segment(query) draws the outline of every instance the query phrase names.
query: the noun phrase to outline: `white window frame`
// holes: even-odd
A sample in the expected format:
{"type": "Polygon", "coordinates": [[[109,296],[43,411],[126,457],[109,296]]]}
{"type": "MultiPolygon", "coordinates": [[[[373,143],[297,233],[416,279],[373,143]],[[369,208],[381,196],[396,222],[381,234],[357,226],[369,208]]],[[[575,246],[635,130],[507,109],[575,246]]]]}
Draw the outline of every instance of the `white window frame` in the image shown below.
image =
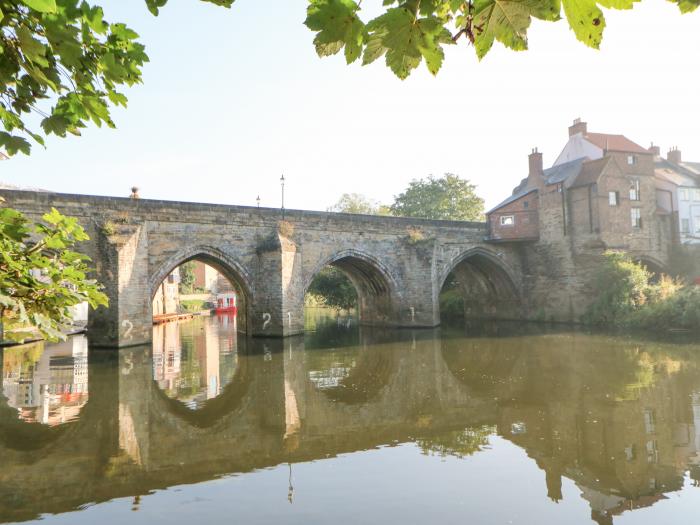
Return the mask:
{"type": "Polygon", "coordinates": [[[693,201],[695,201],[700,202],[700,188],[696,188],[692,190],[693,192],[693,201]]]}
{"type": "Polygon", "coordinates": [[[507,227],[515,226],[515,215],[502,215],[504,216],[500,216],[500,226],[507,227]]]}
{"type": "Polygon", "coordinates": [[[629,192],[629,196],[630,200],[636,202],[641,200],[641,185],[639,179],[631,179],[630,189],[629,192]]]}
{"type": "Polygon", "coordinates": [[[615,207],[619,206],[619,192],[615,191],[609,191],[609,204],[611,207],[615,207]]]}
{"type": "Polygon", "coordinates": [[[627,164],[630,165],[635,165],[636,163],[636,156],[634,155],[628,155],[627,158],[627,164]]]}
{"type": "Polygon", "coordinates": [[[631,224],[634,229],[642,229],[642,219],[641,208],[637,207],[631,207],[630,210],[631,224]]]}
{"type": "Polygon", "coordinates": [[[679,191],[679,199],[682,201],[688,201],[690,200],[689,189],[687,188],[680,188],[679,191]]]}

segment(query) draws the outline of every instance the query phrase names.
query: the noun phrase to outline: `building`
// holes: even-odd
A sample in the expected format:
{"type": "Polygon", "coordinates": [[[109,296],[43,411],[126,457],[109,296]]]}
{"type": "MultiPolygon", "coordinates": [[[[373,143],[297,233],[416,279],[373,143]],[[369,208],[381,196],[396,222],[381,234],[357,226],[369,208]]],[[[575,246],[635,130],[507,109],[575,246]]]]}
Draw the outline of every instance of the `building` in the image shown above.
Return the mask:
{"type": "Polygon", "coordinates": [[[659,148],[652,146],[652,150],[655,154],[655,171],[657,194],[657,205],[660,213],[668,214],[672,219],[674,234],[674,241],[684,245],[700,245],[700,162],[683,162],[681,152],[678,148],[674,148],[669,151],[666,160],[660,156],[659,148]]]}
{"type": "Polygon", "coordinates": [[[507,242],[560,244],[570,257],[600,254],[606,249],[624,250],[646,263],[652,269],[663,266],[668,256],[672,231],[671,218],[658,213],[654,153],[620,134],[588,133],[587,124],[577,119],[569,129],[568,140],[552,166],[544,170],[542,154],[535,149],[529,154],[529,174],[513,191],[512,195],[487,213],[491,242],[507,242]]]}
{"type": "Polygon", "coordinates": [[[172,314],[178,313],[180,308],[179,287],[180,279],[179,268],[176,268],[166,277],[158,288],[153,299],[152,306],[154,316],[172,314]]]}

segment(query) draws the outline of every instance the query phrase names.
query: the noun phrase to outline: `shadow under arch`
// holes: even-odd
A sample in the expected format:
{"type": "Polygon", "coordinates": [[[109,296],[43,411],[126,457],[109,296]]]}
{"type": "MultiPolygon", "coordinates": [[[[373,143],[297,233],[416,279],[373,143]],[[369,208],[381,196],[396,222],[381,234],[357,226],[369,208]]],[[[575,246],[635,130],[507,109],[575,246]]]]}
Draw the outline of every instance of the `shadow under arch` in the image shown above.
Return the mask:
{"type": "Polygon", "coordinates": [[[239,325],[243,327],[243,331],[250,333],[249,324],[252,318],[251,311],[253,299],[253,277],[239,262],[221,250],[210,246],[200,245],[185,248],[172,255],[153,272],[149,279],[149,287],[151,301],[155,297],[157,289],[167,276],[177,267],[189,261],[195,260],[203,262],[212,267],[225,277],[242,295],[243,308],[239,308],[239,314],[241,310],[245,317],[239,325]]]}
{"type": "Polygon", "coordinates": [[[522,296],[513,270],[495,253],[485,248],[477,247],[461,253],[449,263],[439,279],[440,287],[438,293],[442,292],[451,274],[464,301],[465,318],[516,319],[522,318],[522,296]]]}
{"type": "Polygon", "coordinates": [[[248,356],[244,354],[239,361],[238,366],[230,383],[224,387],[222,393],[214,398],[207,400],[202,408],[195,410],[191,410],[181,402],[168,396],[159,386],[155,380],[151,380],[151,391],[153,396],[166,411],[194,427],[201,428],[210,428],[227,415],[234,412],[240,408],[249,392],[252,381],[250,366],[248,356]]]}
{"type": "Polygon", "coordinates": [[[644,267],[652,274],[651,281],[654,282],[658,282],[663,275],[669,275],[669,272],[665,264],[655,258],[647,256],[637,256],[632,258],[634,262],[644,267]]]}
{"type": "Polygon", "coordinates": [[[343,272],[348,278],[356,289],[358,297],[358,309],[359,321],[364,324],[379,325],[390,325],[394,319],[394,299],[397,288],[396,283],[387,267],[377,258],[363,251],[349,249],[337,252],[324,260],[315,267],[304,284],[304,296],[308,290],[313,280],[320,271],[327,266],[331,266],[343,272]]]}

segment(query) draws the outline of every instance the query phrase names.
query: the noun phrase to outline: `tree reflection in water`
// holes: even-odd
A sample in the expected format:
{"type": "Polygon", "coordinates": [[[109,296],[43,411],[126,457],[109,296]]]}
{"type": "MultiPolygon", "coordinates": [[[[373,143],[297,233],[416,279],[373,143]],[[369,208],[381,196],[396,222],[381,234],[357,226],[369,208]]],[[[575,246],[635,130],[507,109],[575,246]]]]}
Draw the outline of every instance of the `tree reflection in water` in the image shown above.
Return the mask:
{"type": "MultiPolygon", "coordinates": [[[[430,455],[470,468],[472,459],[493,456],[492,463],[537,490],[545,501],[571,506],[565,486],[575,486],[591,512],[580,519],[611,524],[617,515],[648,507],[700,477],[700,350],[697,345],[654,342],[577,333],[531,333],[491,327],[491,335],[432,331],[392,331],[320,327],[310,336],[283,340],[241,339],[213,318],[163,326],[152,347],[89,354],[90,399],[68,424],[55,425],[71,431],[54,433],[49,425],[59,421],[59,407],[19,406],[21,378],[38,377],[42,355],[63,355],[48,344],[42,354],[36,347],[3,351],[3,396],[0,403],[0,522],[15,521],[79,508],[86,503],[149,494],[153,489],[192,484],[235,473],[242,491],[248,482],[245,474],[281,465],[307,463],[306,470],[323,468],[311,461],[341,456],[349,463],[371,449],[380,462],[391,446],[413,447],[419,460],[406,456],[400,472],[389,468],[382,474],[385,487],[400,483],[405,475],[420,479],[404,504],[419,511],[430,486],[448,490],[440,471],[430,466],[430,455]],[[509,470],[513,449],[522,451],[531,469],[509,470]],[[512,452],[501,456],[507,444],[512,452]]],[[[340,479],[327,478],[312,499],[304,489],[309,471],[294,482],[299,499],[326,516],[328,495],[339,488],[340,479]]],[[[480,496],[498,509],[504,494],[485,477],[480,496]]],[[[270,508],[269,493],[249,494],[262,510],[270,508]]],[[[358,470],[348,485],[367,483],[358,470]]],[[[163,508],[172,523],[179,523],[177,514],[163,508]]],[[[80,369],[73,369],[73,380],[82,385],[80,369]]],[[[447,505],[440,511],[457,519],[447,505]]],[[[535,516],[524,515],[525,521],[538,522],[535,516]]],[[[469,476],[484,476],[477,470],[469,470],[469,476]]],[[[455,502],[454,512],[467,512],[455,502]]],[[[392,523],[390,512],[382,521],[392,523]]],[[[289,489],[285,480],[282,499],[289,489]]]]}

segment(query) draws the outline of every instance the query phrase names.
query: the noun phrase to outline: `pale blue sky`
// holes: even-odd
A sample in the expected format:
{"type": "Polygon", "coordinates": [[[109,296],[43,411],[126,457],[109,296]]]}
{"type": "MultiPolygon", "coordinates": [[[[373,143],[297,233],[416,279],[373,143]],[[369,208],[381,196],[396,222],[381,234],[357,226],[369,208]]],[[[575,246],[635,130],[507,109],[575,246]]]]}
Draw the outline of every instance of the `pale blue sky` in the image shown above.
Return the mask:
{"type": "MultiPolygon", "coordinates": [[[[645,0],[631,13],[608,12],[608,30],[600,53],[579,44],[565,23],[534,22],[530,35],[530,50],[519,54],[498,45],[480,64],[464,43],[449,50],[442,72],[434,79],[423,67],[406,81],[398,81],[383,64],[346,66],[342,57],[318,59],[312,45],[313,34],[304,27],[305,0],[238,0],[230,11],[193,0],[172,0],[158,19],[149,15],[142,0],[103,0],[109,21],[124,20],[141,34],[152,62],[145,67],[144,84],[128,91],[129,109],[114,111],[117,130],[90,128],[80,138],[50,139],[46,150],[36,146],[33,155],[0,163],[0,181],[66,192],[128,196],[131,185],[138,185],[144,198],[254,205],[258,193],[264,206],[279,206],[279,174],[287,178],[286,207],[326,210],[344,192],[358,192],[387,203],[413,179],[449,171],[474,181],[490,206],[503,199],[527,172],[527,154],[534,145],[544,152],[546,164],[552,163],[567,138],[567,127],[576,116],[584,118],[592,131],[623,133],[646,147],[652,140],[665,150],[679,145],[686,159],[700,160],[700,99],[697,95],[700,75],[700,13],[681,16],[673,5],[662,0],[645,0]]],[[[372,8],[379,0],[363,2],[372,8]]]]}

